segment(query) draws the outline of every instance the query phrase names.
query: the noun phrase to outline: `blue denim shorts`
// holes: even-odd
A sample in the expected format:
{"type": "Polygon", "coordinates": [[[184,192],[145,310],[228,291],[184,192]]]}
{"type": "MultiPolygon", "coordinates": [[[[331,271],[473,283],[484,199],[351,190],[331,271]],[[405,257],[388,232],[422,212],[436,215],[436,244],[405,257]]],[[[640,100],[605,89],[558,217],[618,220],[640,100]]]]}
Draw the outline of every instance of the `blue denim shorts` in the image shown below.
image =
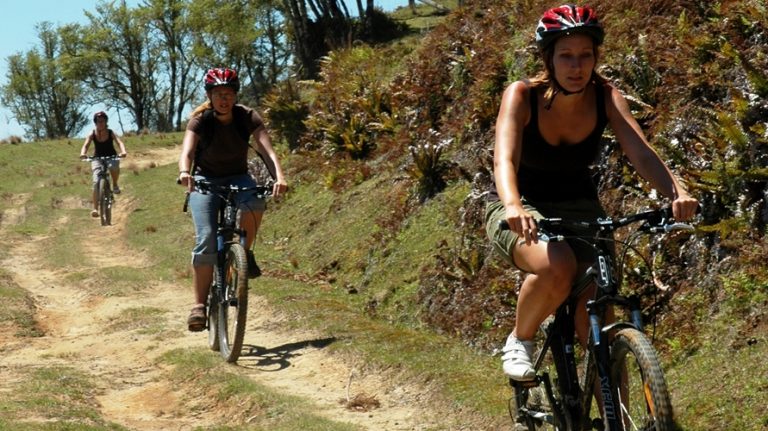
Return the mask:
{"type": "MultiPolygon", "coordinates": [[[[215,265],[217,251],[216,234],[219,210],[221,199],[213,193],[204,194],[194,191],[189,196],[189,208],[194,222],[196,243],[192,253],[192,266],[215,265]]],[[[195,180],[205,180],[218,185],[236,185],[242,187],[254,187],[258,184],[249,174],[235,176],[212,178],[196,175],[195,180]]],[[[267,208],[265,199],[256,197],[253,193],[241,193],[237,196],[239,211],[244,212],[254,211],[262,212],[267,208]]]]}

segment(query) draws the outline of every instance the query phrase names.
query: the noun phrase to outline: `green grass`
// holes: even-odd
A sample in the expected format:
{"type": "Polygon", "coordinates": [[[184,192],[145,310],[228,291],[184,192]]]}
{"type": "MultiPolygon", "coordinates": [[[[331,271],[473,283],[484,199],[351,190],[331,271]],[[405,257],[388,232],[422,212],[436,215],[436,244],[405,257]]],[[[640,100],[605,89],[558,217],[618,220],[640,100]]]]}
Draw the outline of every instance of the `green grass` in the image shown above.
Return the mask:
{"type": "Polygon", "coordinates": [[[15,384],[0,402],[0,429],[29,430],[120,430],[125,428],[103,421],[95,401],[97,383],[93,377],[72,368],[63,367],[45,367],[30,370],[23,380],[15,384]]]}
{"type": "Polygon", "coordinates": [[[734,346],[725,340],[739,341],[737,332],[733,338],[720,336],[714,331],[733,332],[731,323],[720,321],[711,326],[712,341],[684,361],[667,370],[667,379],[671,384],[671,390],[678,420],[686,430],[701,431],[716,429],[761,430],[768,428],[768,413],[765,408],[768,403],[768,367],[765,367],[765,359],[768,355],[768,336],[755,337],[751,345],[734,346]]]}
{"type": "Polygon", "coordinates": [[[241,375],[237,369],[223,363],[218,356],[202,349],[177,349],[162,355],[161,362],[172,365],[173,369],[170,373],[170,379],[176,384],[194,391],[207,394],[221,409],[222,425],[208,430],[278,430],[283,431],[306,430],[331,431],[353,431],[361,428],[324,418],[314,413],[306,400],[296,397],[282,395],[241,375]],[[247,425],[241,425],[247,421],[247,425]]]}
{"type": "Polygon", "coordinates": [[[0,309],[0,323],[11,323],[15,329],[14,334],[17,336],[37,336],[41,335],[34,319],[35,308],[33,300],[27,292],[19,287],[13,280],[10,274],[4,269],[0,269],[0,301],[3,305],[0,309]]]}

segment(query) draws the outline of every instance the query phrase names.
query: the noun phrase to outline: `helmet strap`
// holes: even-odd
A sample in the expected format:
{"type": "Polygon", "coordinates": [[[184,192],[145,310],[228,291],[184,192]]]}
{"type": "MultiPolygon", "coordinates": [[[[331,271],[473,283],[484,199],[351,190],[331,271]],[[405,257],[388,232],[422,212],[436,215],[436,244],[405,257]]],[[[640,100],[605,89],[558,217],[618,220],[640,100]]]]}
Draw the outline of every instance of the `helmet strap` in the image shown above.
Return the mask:
{"type": "Polygon", "coordinates": [[[553,103],[556,96],[561,93],[565,96],[579,94],[584,92],[589,83],[578,91],[570,91],[561,86],[557,80],[553,75],[552,80],[555,85],[555,89],[551,97],[545,107],[546,111],[550,109],[553,103]]]}

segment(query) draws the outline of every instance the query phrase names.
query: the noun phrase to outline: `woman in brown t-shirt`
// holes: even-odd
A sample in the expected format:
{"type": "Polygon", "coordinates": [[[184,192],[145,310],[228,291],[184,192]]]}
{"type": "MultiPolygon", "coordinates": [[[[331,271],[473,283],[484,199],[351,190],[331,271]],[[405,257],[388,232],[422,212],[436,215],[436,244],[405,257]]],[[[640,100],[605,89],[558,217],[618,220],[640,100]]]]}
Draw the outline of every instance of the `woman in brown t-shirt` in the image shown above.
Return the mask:
{"type": "MultiPolygon", "coordinates": [[[[248,163],[249,137],[255,137],[254,148],[264,161],[274,179],[273,196],[277,198],[286,191],[287,185],[277,156],[271,145],[271,140],[260,116],[255,110],[235,103],[240,81],[235,70],[215,67],[207,72],[204,79],[208,101],[193,112],[185,133],[179,164],[179,182],[190,191],[189,207],[192,213],[196,234],[196,244],[192,252],[193,282],[195,297],[195,304],[188,319],[189,331],[202,331],[206,326],[205,303],[213,277],[213,266],[216,260],[216,237],[218,206],[218,198],[211,194],[204,194],[194,191],[194,181],[203,179],[218,185],[236,185],[244,187],[255,187],[257,182],[248,174],[248,163]]],[[[266,203],[248,192],[239,197],[239,206],[241,210],[241,228],[246,231],[246,249],[248,260],[248,277],[253,278],[260,274],[251,249],[255,234],[261,222],[266,203]]]]}

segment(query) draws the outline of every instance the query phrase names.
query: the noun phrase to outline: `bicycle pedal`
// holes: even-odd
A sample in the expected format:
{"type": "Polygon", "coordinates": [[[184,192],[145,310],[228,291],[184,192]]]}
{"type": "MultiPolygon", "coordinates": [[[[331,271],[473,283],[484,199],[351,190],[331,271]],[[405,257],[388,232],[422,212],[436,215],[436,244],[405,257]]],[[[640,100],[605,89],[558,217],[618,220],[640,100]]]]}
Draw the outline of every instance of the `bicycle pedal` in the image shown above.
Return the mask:
{"type": "Polygon", "coordinates": [[[510,386],[514,387],[518,387],[528,389],[533,388],[539,386],[540,382],[540,381],[537,375],[533,380],[525,381],[520,381],[509,378],[509,382],[510,386]]]}

